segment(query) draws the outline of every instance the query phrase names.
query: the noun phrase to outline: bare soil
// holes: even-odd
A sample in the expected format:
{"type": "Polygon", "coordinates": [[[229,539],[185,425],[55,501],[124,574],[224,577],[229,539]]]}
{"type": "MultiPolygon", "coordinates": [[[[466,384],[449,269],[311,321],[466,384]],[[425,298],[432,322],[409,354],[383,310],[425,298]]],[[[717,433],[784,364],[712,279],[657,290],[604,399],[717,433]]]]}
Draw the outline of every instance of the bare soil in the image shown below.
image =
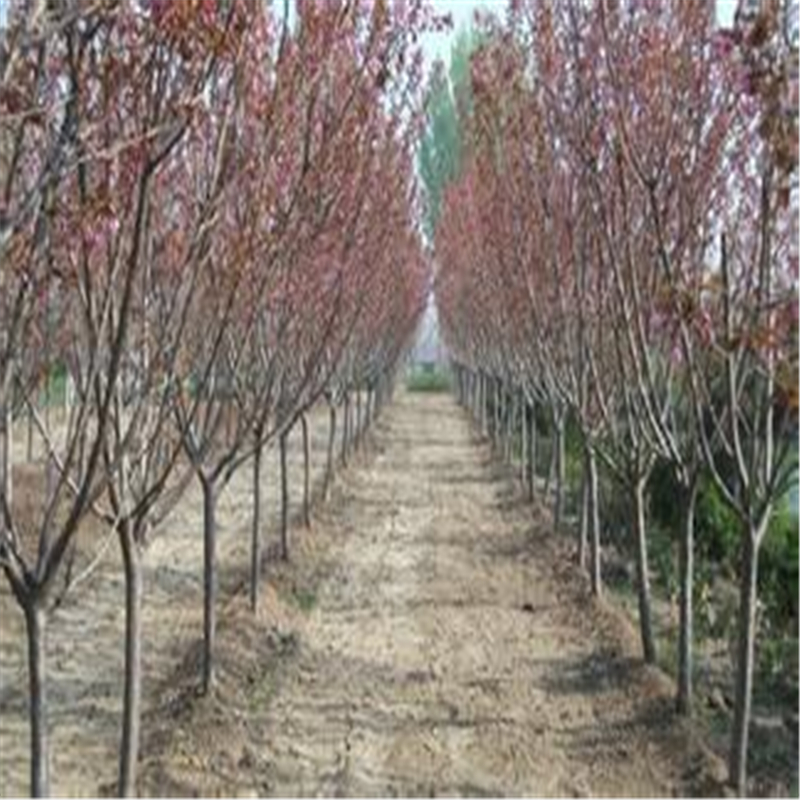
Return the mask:
{"type": "MultiPolygon", "coordinates": [[[[124,586],[118,542],[94,519],[86,516],[76,541],[75,576],[96,559],[100,561],[89,577],[71,590],[49,617],[47,637],[49,724],[51,740],[51,792],[61,796],[89,796],[114,792],[120,731],[123,675],[124,586]]],[[[143,609],[144,737],[148,736],[148,720],[156,718],[165,689],[202,636],[202,500],[195,481],[154,535],[145,555],[145,595],[143,609]]],[[[4,578],[0,578],[0,796],[25,796],[29,790],[29,739],[27,713],[27,676],[24,619],[4,578]]],[[[218,502],[218,553],[220,597],[223,604],[238,594],[246,580],[249,560],[252,478],[250,465],[242,467],[224,491],[218,502]]],[[[14,434],[14,502],[34,517],[41,513],[37,508],[37,491],[41,491],[41,442],[35,442],[33,463],[27,464],[24,422],[14,434]]],[[[266,546],[277,546],[277,522],[279,465],[277,448],[268,448],[263,462],[266,546]]],[[[312,476],[318,485],[324,470],[328,431],[328,410],[318,409],[309,418],[312,476]]],[[[299,424],[289,437],[290,498],[295,515],[302,500],[302,443],[299,424]]]]}
{"type": "Polygon", "coordinates": [[[369,455],[340,481],[331,503],[317,513],[313,530],[296,534],[293,562],[270,571],[270,589],[257,618],[249,613],[242,595],[231,599],[220,625],[219,685],[212,698],[196,697],[197,648],[189,648],[179,668],[158,687],[145,728],[140,790],[147,795],[457,795],[664,796],[720,792],[724,770],[671,711],[674,686],[659,670],[641,665],[635,632],[620,611],[590,598],[586,582],[570,564],[567,544],[551,536],[548,517],[523,503],[510,474],[495,464],[449,396],[403,393],[377,426],[369,455]]]}

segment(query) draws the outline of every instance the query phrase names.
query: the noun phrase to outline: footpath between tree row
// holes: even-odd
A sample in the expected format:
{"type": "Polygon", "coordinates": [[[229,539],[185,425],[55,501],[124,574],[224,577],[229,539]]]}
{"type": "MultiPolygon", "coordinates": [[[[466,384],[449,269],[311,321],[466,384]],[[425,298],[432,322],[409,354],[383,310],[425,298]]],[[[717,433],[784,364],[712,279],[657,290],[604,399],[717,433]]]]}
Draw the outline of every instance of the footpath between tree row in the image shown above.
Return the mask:
{"type": "Polygon", "coordinates": [[[376,428],[370,454],[339,481],[332,503],[317,512],[313,530],[296,534],[292,562],[269,575],[270,591],[257,619],[248,614],[243,596],[230,604],[221,623],[220,685],[213,701],[194,698],[189,668],[164,685],[160,721],[146,736],[142,781],[145,793],[218,793],[299,795],[574,795],[665,796],[719,790],[710,777],[711,760],[672,714],[672,688],[661,672],[643,667],[636,653],[636,636],[618,613],[591,602],[584,582],[567,560],[565,542],[554,541],[546,522],[521,501],[516,486],[475,439],[465,418],[447,395],[402,393],[376,428]]]}

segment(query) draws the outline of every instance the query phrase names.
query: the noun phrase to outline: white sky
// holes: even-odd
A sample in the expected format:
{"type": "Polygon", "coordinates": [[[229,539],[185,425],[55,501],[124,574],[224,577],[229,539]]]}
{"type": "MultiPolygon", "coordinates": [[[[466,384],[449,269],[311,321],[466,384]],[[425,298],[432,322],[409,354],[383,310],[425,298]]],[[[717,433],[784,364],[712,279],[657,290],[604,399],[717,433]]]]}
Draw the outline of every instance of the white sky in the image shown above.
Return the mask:
{"type": "Polygon", "coordinates": [[[502,15],[507,5],[507,0],[432,0],[432,4],[437,13],[443,14],[448,13],[453,17],[453,27],[450,31],[436,34],[431,33],[424,36],[422,42],[428,64],[432,64],[437,58],[441,58],[445,63],[449,63],[450,52],[451,46],[460,30],[470,27],[475,11],[479,9],[485,12],[493,12],[502,15]]]}
{"type": "MultiPolygon", "coordinates": [[[[439,13],[451,13],[455,25],[450,33],[428,34],[423,43],[429,64],[437,58],[441,58],[446,61],[449,59],[450,47],[456,33],[463,27],[468,27],[477,8],[502,14],[507,4],[507,0],[432,0],[434,6],[439,13]]],[[[732,20],[738,0],[717,0],[717,6],[720,19],[724,24],[728,24],[732,20]]],[[[0,25],[4,21],[9,0],[0,0],[0,25]]]]}
{"type": "MultiPolygon", "coordinates": [[[[495,13],[502,18],[509,0],[432,0],[432,5],[438,13],[450,13],[453,19],[454,26],[449,32],[425,35],[422,42],[429,67],[438,57],[449,64],[451,46],[460,30],[469,27],[476,10],[488,13],[495,13]]],[[[724,25],[731,25],[739,0],[717,0],[717,11],[720,22],[724,25]]],[[[549,2],[558,2],[561,0],[545,0],[549,2]]]]}

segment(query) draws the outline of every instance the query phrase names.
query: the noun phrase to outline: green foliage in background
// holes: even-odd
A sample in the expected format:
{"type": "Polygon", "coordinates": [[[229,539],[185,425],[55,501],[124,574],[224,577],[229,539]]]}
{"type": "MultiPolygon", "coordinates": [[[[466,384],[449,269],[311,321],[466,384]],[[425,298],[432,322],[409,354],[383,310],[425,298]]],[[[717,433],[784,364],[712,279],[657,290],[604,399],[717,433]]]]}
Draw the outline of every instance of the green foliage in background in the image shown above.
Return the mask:
{"type": "Polygon", "coordinates": [[[451,62],[449,74],[441,62],[434,65],[426,100],[426,125],[419,152],[419,169],[425,191],[425,205],[424,228],[429,241],[433,242],[444,193],[448,184],[457,178],[460,172],[463,147],[460,119],[470,112],[471,106],[470,55],[475,46],[475,35],[470,31],[461,31],[451,51],[451,62]]]}
{"type": "Polygon", "coordinates": [[[452,385],[450,372],[442,368],[432,369],[416,368],[407,375],[406,382],[406,387],[408,391],[415,392],[447,392],[451,391],[452,385]]]}

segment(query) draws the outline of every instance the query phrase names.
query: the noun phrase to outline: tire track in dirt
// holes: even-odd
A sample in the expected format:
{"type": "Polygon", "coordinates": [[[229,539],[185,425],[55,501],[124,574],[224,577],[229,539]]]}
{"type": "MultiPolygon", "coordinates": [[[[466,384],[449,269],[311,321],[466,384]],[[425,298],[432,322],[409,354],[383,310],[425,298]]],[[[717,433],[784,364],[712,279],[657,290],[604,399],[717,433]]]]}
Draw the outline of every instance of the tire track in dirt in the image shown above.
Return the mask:
{"type": "Polygon", "coordinates": [[[331,558],[335,566],[319,590],[317,604],[301,631],[299,649],[269,701],[256,706],[247,725],[258,757],[251,783],[260,791],[280,795],[670,795],[686,791],[684,780],[691,752],[687,734],[673,725],[668,685],[658,673],[641,667],[612,614],[590,602],[583,585],[546,538],[546,522],[517,500],[515,490],[472,437],[467,422],[450,398],[439,395],[401,394],[378,432],[379,453],[369,468],[355,471],[333,523],[339,529],[331,558]]]}

